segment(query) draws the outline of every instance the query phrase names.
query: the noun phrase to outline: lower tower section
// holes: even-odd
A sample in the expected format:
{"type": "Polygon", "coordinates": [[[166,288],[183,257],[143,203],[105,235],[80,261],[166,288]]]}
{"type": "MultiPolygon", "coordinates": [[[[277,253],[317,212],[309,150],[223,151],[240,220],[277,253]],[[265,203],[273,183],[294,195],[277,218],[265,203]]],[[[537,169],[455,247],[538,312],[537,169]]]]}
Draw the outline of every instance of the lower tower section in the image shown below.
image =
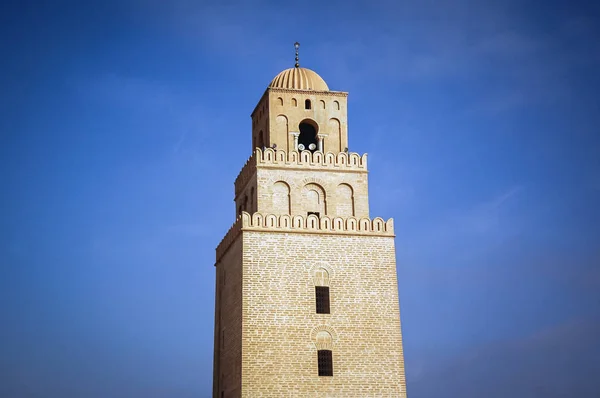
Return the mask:
{"type": "Polygon", "coordinates": [[[214,397],[405,397],[405,380],[400,322],[395,255],[393,223],[379,218],[330,217],[250,214],[243,212],[217,249],[217,301],[215,325],[215,350],[214,397]]]}

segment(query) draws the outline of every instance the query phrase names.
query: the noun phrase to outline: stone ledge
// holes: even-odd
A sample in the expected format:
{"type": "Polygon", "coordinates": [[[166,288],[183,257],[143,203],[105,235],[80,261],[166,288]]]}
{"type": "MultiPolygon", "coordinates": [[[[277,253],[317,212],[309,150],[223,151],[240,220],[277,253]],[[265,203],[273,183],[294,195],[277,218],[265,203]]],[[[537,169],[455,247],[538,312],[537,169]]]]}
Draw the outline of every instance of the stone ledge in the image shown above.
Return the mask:
{"type": "Polygon", "coordinates": [[[337,217],[331,218],[326,216],[320,217],[313,215],[304,216],[300,215],[280,215],[255,213],[251,215],[246,212],[242,212],[215,250],[217,261],[223,256],[233,242],[242,231],[273,232],[331,235],[374,236],[395,237],[393,219],[384,220],[379,217],[373,218],[337,217]]]}

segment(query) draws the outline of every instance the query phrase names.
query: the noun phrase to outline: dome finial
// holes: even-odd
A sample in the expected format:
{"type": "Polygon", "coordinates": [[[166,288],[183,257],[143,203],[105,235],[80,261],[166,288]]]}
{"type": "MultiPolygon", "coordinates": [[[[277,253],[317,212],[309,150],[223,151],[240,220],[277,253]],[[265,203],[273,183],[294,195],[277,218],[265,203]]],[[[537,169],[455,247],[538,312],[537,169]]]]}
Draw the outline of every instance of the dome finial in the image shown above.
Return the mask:
{"type": "Polygon", "coordinates": [[[299,66],[299,58],[298,51],[300,44],[299,42],[295,42],[294,44],[295,50],[295,67],[298,68],[299,66]]]}

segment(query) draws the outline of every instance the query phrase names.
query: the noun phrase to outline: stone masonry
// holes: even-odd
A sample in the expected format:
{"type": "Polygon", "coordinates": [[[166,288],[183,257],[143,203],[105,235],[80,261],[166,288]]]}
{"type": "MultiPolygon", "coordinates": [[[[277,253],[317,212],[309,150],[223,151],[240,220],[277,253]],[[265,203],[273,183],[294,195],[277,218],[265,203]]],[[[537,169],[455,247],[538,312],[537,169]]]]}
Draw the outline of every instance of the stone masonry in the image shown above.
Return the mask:
{"type": "Polygon", "coordinates": [[[226,397],[406,397],[406,389],[396,270],[393,221],[369,217],[367,156],[347,152],[346,93],[332,92],[317,74],[307,69],[284,71],[273,80],[253,113],[253,153],[235,181],[235,200],[237,219],[217,248],[213,398],[226,397]],[[300,137],[300,142],[314,142],[313,150],[301,150],[294,132],[301,123],[311,123],[309,130],[322,136],[300,137]],[[315,292],[322,287],[328,288],[329,313],[317,313],[315,292]],[[320,371],[327,368],[327,361],[317,358],[322,352],[329,353],[332,360],[332,375],[320,375],[320,371]],[[286,115],[286,131],[276,126],[278,115],[286,115]],[[274,146],[273,139],[283,144],[274,146]]]}

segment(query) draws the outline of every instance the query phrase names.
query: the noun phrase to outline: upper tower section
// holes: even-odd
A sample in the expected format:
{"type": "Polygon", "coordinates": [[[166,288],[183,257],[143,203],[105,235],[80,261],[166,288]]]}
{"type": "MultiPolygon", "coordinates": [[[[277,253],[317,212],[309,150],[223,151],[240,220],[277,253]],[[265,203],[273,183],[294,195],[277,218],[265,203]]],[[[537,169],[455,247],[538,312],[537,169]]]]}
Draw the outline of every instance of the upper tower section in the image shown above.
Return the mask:
{"type": "Polygon", "coordinates": [[[348,151],[347,124],[347,92],[331,91],[324,79],[315,72],[307,68],[300,67],[298,55],[299,43],[295,43],[296,53],[296,62],[294,68],[289,68],[277,74],[268,87],[252,113],[252,152],[256,148],[272,148],[288,152],[305,150],[337,153],[348,151]]]}

